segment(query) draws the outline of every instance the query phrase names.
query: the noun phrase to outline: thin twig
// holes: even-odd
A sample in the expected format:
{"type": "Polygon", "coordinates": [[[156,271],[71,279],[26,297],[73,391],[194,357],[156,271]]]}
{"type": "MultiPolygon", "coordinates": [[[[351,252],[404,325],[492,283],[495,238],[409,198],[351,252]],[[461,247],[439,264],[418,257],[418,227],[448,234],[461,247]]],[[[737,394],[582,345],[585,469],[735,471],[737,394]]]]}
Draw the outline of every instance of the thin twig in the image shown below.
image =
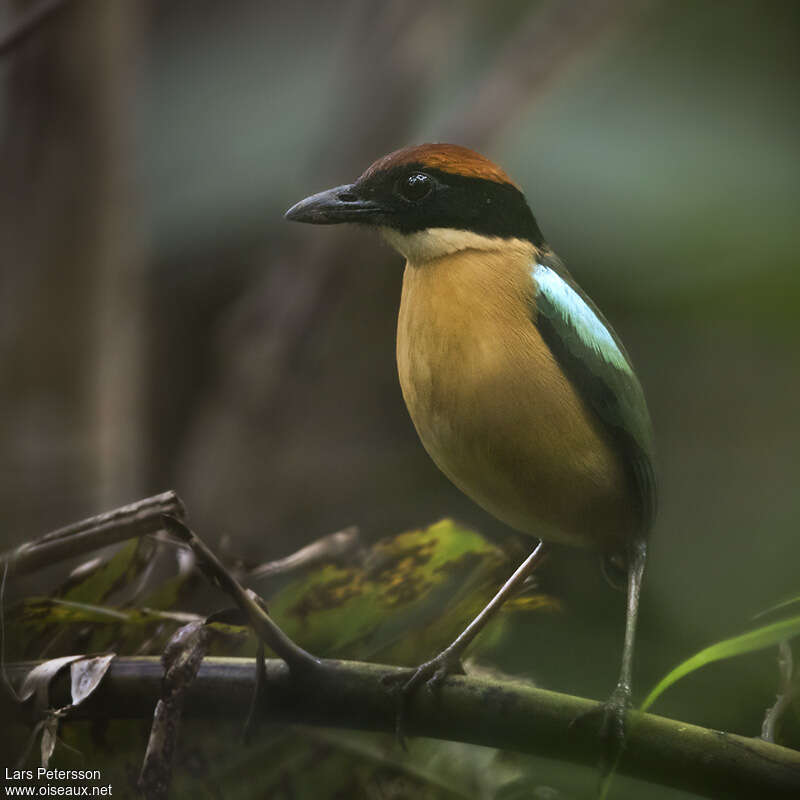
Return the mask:
{"type": "Polygon", "coordinates": [[[324,561],[338,560],[351,553],[359,546],[359,528],[352,526],[325,536],[312,542],[299,550],[283,558],[267,562],[249,571],[248,578],[257,579],[291,572],[309,567],[324,561]]]}
{"type": "Polygon", "coordinates": [[[294,643],[269,616],[257,601],[257,595],[251,591],[246,590],[224,566],[210,549],[181,521],[169,515],[164,515],[163,522],[169,533],[190,546],[199,560],[201,566],[214,583],[227,593],[246,616],[256,635],[294,670],[300,672],[320,665],[321,661],[294,643]]]}
{"type": "Polygon", "coordinates": [[[258,724],[261,720],[259,709],[264,694],[266,681],[265,650],[263,641],[259,640],[256,656],[255,683],[250,706],[244,726],[243,737],[243,741],[245,745],[249,745],[257,732],[258,724]]]}
{"type": "Polygon", "coordinates": [[[783,715],[792,702],[795,692],[793,681],[794,667],[791,646],[789,642],[785,640],[779,643],[778,663],[780,680],[779,689],[775,703],[766,712],[762,725],[761,738],[768,742],[775,742],[776,730],[783,715]]]}
{"type": "Polygon", "coordinates": [[[12,30],[0,37],[0,58],[6,55],[24,41],[67,4],[68,0],[46,0],[37,6],[12,30]]]}
{"type": "Polygon", "coordinates": [[[93,550],[128,539],[154,533],[164,529],[161,517],[165,514],[181,517],[185,514],[184,506],[175,492],[171,490],[81,521],[51,532],[35,540],[23,544],[13,550],[0,555],[0,565],[7,565],[13,574],[27,573],[49,564],[82,555],[93,550]]]}
{"type": "Polygon", "coordinates": [[[5,646],[6,642],[5,635],[5,590],[8,573],[8,564],[4,562],[1,566],[2,570],[2,577],[0,580],[0,673],[2,676],[3,685],[12,697],[16,697],[15,690],[7,674],[5,660],[5,646]]]}
{"type": "MultiPolygon", "coordinates": [[[[490,746],[594,766],[598,756],[598,714],[586,715],[601,706],[594,701],[535,688],[527,684],[472,676],[450,676],[435,695],[421,691],[410,706],[407,724],[409,734],[490,746]],[[582,714],[588,723],[571,725],[582,714]]],[[[620,772],[678,789],[713,798],[800,798],[800,752],[754,739],[717,731],[644,713],[633,729],[619,767],[620,772]]],[[[271,658],[265,662],[265,688],[257,711],[263,720],[389,732],[394,730],[395,700],[380,681],[383,676],[398,668],[384,665],[331,661],[330,668],[319,673],[290,673],[284,663],[271,658]]],[[[96,693],[74,711],[76,717],[148,718],[160,695],[163,672],[160,659],[154,658],[116,658],[96,693]]],[[[254,659],[206,658],[187,693],[184,711],[186,717],[244,719],[248,712],[256,678],[254,659]]],[[[9,665],[9,671],[17,684],[35,664],[29,662],[9,665]]],[[[55,699],[70,689],[64,680],[50,688],[55,699]]],[[[15,711],[13,704],[0,700],[0,715],[15,711]]]]}

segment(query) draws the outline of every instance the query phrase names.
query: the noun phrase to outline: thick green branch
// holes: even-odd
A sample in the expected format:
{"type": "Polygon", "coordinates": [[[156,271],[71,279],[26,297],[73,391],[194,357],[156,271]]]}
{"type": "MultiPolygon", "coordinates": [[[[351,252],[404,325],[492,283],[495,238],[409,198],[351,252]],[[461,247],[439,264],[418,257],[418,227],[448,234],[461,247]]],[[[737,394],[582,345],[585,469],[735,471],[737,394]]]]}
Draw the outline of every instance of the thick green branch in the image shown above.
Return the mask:
{"type": "MultiPolygon", "coordinates": [[[[449,677],[437,696],[423,691],[414,696],[407,718],[407,733],[503,748],[591,765],[598,759],[597,729],[600,715],[580,716],[599,709],[599,704],[589,700],[537,689],[524,684],[473,677],[449,677]]],[[[800,798],[800,752],[752,739],[645,714],[632,726],[628,746],[618,768],[621,772],[653,782],[715,798],[800,798]]],[[[325,662],[335,669],[291,675],[282,661],[266,661],[266,682],[261,711],[265,720],[390,732],[394,730],[395,699],[380,681],[394,667],[354,662],[325,662]]],[[[112,714],[118,718],[150,717],[160,693],[163,670],[158,658],[118,658],[94,696],[76,710],[76,715],[112,714]]],[[[252,659],[210,658],[204,662],[186,697],[185,714],[189,717],[225,716],[245,719],[252,695],[255,670],[252,659]]],[[[16,683],[34,664],[11,664],[8,669],[16,683]]],[[[66,683],[56,689],[66,701],[66,683]]]]}

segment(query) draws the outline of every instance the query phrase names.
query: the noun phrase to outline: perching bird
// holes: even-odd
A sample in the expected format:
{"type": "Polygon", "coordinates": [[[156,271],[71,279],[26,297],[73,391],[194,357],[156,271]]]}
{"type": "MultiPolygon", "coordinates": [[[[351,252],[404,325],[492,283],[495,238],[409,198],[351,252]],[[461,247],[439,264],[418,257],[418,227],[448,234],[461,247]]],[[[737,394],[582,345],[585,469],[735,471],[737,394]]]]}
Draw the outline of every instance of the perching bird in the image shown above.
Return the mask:
{"type": "Polygon", "coordinates": [[[633,644],[648,534],[654,521],[656,499],[651,424],[643,391],[619,337],[548,246],[519,186],[499,167],[476,152],[453,144],[425,144],[398,150],[374,162],[357,181],[310,196],[286,211],[286,219],[317,224],[356,223],[373,227],[406,258],[397,335],[397,361],[402,393],[422,444],[439,468],[469,497],[512,528],[540,539],[534,550],[483,611],[447,649],[414,671],[404,690],[411,692],[421,681],[436,682],[457,669],[464,649],[497,609],[542,559],[549,541],[591,548],[625,565],[628,575],[627,623],[619,682],[606,706],[606,732],[622,740],[625,711],[630,703],[633,644]]]}

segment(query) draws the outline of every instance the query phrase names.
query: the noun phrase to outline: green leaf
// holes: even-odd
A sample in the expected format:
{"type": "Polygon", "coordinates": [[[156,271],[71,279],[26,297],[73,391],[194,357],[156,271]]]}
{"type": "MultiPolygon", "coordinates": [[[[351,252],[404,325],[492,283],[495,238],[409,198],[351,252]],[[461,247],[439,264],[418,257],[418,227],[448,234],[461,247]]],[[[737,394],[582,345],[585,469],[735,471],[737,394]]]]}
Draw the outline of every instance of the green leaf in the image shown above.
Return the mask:
{"type": "MultiPolygon", "coordinates": [[[[489,600],[517,566],[517,560],[474,531],[445,519],[426,528],[404,532],[378,541],[353,563],[317,565],[267,597],[270,612],[290,637],[319,656],[379,660],[409,666],[431,657],[452,641],[489,600]]],[[[196,573],[174,575],[174,558],[168,559],[168,578],[161,577],[166,570],[151,570],[147,592],[137,591],[130,603],[131,590],[141,584],[151,548],[130,542],[104,562],[88,562],[83,571],[73,576],[55,597],[31,597],[17,604],[8,614],[14,658],[50,657],[77,652],[159,653],[178,625],[188,621],[181,608],[197,607],[196,593],[208,590],[196,573]]],[[[526,592],[510,599],[505,608],[476,640],[471,651],[492,659],[490,651],[504,645],[513,613],[548,611],[558,607],[556,599],[540,593],[526,592]]],[[[247,625],[213,625],[223,635],[215,637],[209,651],[212,655],[255,655],[257,640],[247,625]]]]}
{"type": "MultiPolygon", "coordinates": [[[[518,564],[518,556],[508,554],[477,533],[446,519],[429,527],[390,536],[374,544],[354,563],[317,565],[267,597],[270,612],[292,637],[318,655],[377,659],[413,665],[433,655],[452,640],[493,595],[518,564]]],[[[422,800],[462,800],[473,797],[529,797],[533,789],[526,766],[500,751],[451,743],[414,741],[412,756],[398,748],[393,737],[285,729],[265,730],[249,748],[241,745],[241,722],[195,722],[181,731],[172,784],[174,796],[243,798],[265,797],[329,800],[344,797],[413,797],[422,800]]],[[[61,598],[31,597],[14,607],[10,616],[17,642],[34,651],[147,653],[162,651],[168,638],[187,617],[177,609],[197,607],[193,594],[206,590],[204,582],[174,574],[138,593],[136,604],[112,604],[141,574],[137,555],[129,549],[112,564],[93,565],[74,579],[61,598]]],[[[141,742],[147,738],[147,722],[112,719],[100,733],[83,721],[64,722],[60,734],[69,747],[57,747],[52,759],[57,767],[71,767],[79,759],[73,748],[102,766],[104,777],[123,786],[140,767],[141,742]]],[[[513,613],[549,611],[558,606],[556,599],[533,591],[515,596],[474,644],[483,652],[498,644],[513,613]]],[[[257,641],[247,626],[216,622],[210,652],[223,655],[254,653],[257,641]]]]}
{"type": "MultiPolygon", "coordinates": [[[[431,656],[448,644],[483,607],[517,565],[502,551],[476,532],[445,519],[427,528],[407,532],[381,540],[372,546],[362,565],[344,566],[328,565],[294,581],[268,600],[270,612],[288,635],[310,651],[325,657],[379,659],[398,664],[411,665],[431,656]]],[[[527,608],[554,607],[552,597],[539,602],[527,601],[527,608]]],[[[525,608],[526,602],[518,601],[517,608],[525,608]]],[[[495,634],[500,626],[493,624],[495,634]]]]}
{"type": "Polygon", "coordinates": [[[199,616],[147,608],[127,609],[63,600],[59,598],[31,597],[15,605],[8,612],[9,639],[14,645],[11,652],[13,658],[40,657],[45,654],[72,652],[100,652],[114,649],[120,652],[143,654],[148,653],[160,653],[169,637],[177,627],[199,616]]]}
{"type": "Polygon", "coordinates": [[[767,625],[741,635],[721,641],[704,649],[680,664],[666,675],[653,689],[642,704],[640,710],[645,712],[667,688],[683,677],[710,663],[759,650],[775,645],[800,633],[800,615],[767,625]]]}
{"type": "Polygon", "coordinates": [[[76,582],[70,581],[59,593],[64,600],[92,604],[101,604],[119,586],[131,581],[133,577],[132,573],[136,568],[136,555],[141,546],[140,540],[132,539],[121,546],[109,561],[100,564],[76,582]]]}
{"type": "Polygon", "coordinates": [[[794,596],[796,597],[789,598],[774,605],[754,615],[754,620],[772,613],[776,611],[784,609],[791,605],[800,603],[800,596],[794,596]]]}

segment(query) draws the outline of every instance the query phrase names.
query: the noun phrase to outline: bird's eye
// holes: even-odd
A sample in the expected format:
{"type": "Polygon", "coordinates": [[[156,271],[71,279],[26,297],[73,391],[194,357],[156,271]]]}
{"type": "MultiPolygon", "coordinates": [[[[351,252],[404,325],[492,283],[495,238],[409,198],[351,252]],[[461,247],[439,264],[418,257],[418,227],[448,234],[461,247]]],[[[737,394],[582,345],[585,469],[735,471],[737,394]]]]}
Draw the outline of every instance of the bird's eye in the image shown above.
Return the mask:
{"type": "Polygon", "coordinates": [[[400,180],[398,185],[397,190],[401,197],[408,201],[413,202],[419,201],[428,195],[433,190],[433,181],[429,176],[423,173],[417,172],[411,174],[400,180]]]}

